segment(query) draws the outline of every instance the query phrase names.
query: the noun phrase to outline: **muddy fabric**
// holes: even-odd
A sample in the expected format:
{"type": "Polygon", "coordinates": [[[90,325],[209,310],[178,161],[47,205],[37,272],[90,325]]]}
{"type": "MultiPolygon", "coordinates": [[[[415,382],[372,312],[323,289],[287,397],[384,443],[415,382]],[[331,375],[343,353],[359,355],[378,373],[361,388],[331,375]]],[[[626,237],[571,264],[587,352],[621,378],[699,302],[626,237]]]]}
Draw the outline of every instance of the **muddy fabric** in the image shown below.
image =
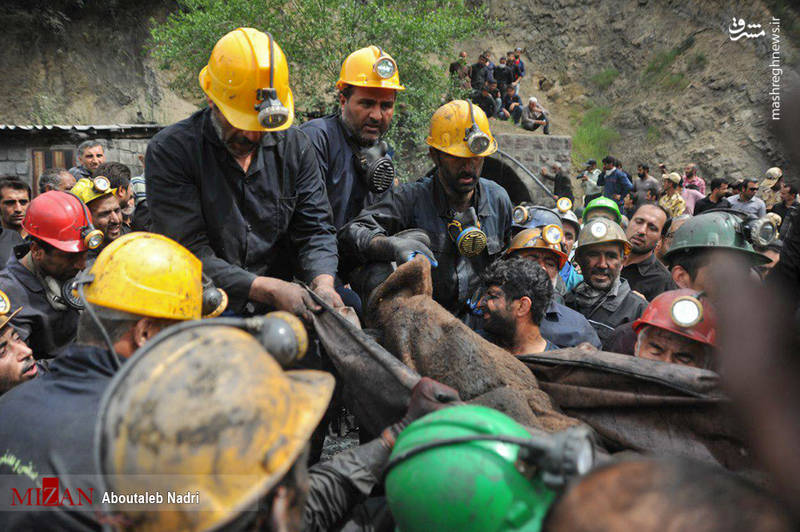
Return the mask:
{"type": "Polygon", "coordinates": [[[564,413],[591,425],[610,452],[626,450],[685,456],[721,465],[735,471],[752,469],[751,458],[738,429],[740,425],[732,414],[730,401],[719,390],[719,376],[711,371],[643,359],[581,347],[519,357],[536,376],[541,386],[564,413]]]}
{"type": "Polygon", "coordinates": [[[378,288],[370,299],[366,314],[367,324],[382,331],[381,344],[406,366],[419,373],[455,388],[465,402],[487,406],[500,410],[523,424],[551,432],[561,430],[579,423],[557,411],[547,395],[539,389],[536,379],[515,356],[483,339],[432,299],[430,265],[423,257],[419,257],[401,266],[378,288]]]}

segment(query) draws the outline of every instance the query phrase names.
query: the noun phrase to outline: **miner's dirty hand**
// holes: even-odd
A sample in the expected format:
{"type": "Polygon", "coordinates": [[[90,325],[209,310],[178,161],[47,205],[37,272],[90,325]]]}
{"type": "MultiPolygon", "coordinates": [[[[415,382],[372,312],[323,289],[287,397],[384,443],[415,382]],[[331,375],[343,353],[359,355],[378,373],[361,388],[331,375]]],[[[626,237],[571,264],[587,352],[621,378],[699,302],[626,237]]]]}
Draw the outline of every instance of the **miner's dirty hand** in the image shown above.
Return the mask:
{"type": "Polygon", "coordinates": [[[265,303],[279,310],[288,311],[310,322],[311,316],[311,311],[318,311],[321,307],[315,303],[305,288],[297,284],[270,277],[257,277],[251,287],[250,298],[256,301],[265,303]]]}
{"type": "Polygon", "coordinates": [[[422,377],[413,389],[406,414],[399,422],[387,428],[382,436],[388,445],[393,446],[396,438],[406,427],[414,421],[428,414],[453,405],[462,403],[457,391],[449,386],[427,377],[422,377]]]}
{"type": "Polygon", "coordinates": [[[334,308],[339,308],[345,306],[339,294],[335,289],[333,276],[325,274],[321,274],[314,279],[311,284],[311,290],[325,302],[325,303],[334,308]]]}
{"type": "Polygon", "coordinates": [[[399,265],[409,261],[418,254],[422,254],[431,262],[432,266],[437,267],[438,263],[433,252],[424,244],[416,240],[396,237],[389,237],[393,250],[393,260],[399,265]]]}

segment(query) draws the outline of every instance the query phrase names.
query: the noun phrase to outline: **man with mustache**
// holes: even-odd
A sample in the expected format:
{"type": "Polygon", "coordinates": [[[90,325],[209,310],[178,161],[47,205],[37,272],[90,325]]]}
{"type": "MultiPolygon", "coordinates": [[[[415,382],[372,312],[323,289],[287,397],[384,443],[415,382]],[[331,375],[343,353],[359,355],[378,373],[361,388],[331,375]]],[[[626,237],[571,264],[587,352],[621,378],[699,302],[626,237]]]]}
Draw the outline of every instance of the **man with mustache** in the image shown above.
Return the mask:
{"type": "Polygon", "coordinates": [[[124,234],[122,220],[122,214],[116,188],[112,188],[107,178],[103,176],[99,176],[93,179],[84,178],[80,179],[71,190],[89,209],[95,228],[101,230],[104,236],[102,244],[97,248],[89,251],[88,257],[92,262],[106,246],[124,234]]]}
{"type": "Polygon", "coordinates": [[[454,100],[440,107],[433,115],[428,138],[429,154],[436,167],[433,173],[419,180],[392,189],[381,201],[366,208],[339,232],[340,248],[343,258],[364,264],[350,276],[354,287],[365,302],[373,289],[392,272],[391,261],[401,265],[417,254],[424,254],[432,262],[433,298],[456,316],[464,317],[469,311],[468,301],[480,286],[480,274],[500,254],[510,240],[512,204],[506,192],[500,185],[480,177],[485,157],[497,151],[497,144],[492,136],[486,114],[477,106],[462,100],[454,100]]]}
{"type": "Polygon", "coordinates": [[[377,46],[370,46],[351,53],[342,64],[340,77],[336,84],[340,108],[338,113],[306,122],[300,128],[308,135],[315,149],[325,180],[327,193],[334,215],[334,224],[338,230],[363,209],[383,197],[393,181],[393,169],[388,184],[380,182],[375,174],[362,167],[359,160],[370,146],[384,149],[385,145],[377,146],[388,130],[392,121],[397,93],[406,89],[400,84],[398,69],[394,59],[377,46]]]}
{"type": "Polygon", "coordinates": [[[14,177],[5,177],[0,179],[0,221],[4,230],[12,230],[23,236],[22,223],[31,198],[31,189],[27,184],[18,178],[14,177]]]}
{"type": "Polygon", "coordinates": [[[147,198],[152,218],[152,230],[177,240],[202,260],[204,272],[229,295],[229,309],[242,316],[277,308],[307,317],[318,307],[301,285],[292,282],[295,277],[306,283],[333,307],[343,304],[333,285],[338,266],[336,232],[316,154],[308,136],[293,125],[294,109],[287,58],[270,35],[251,28],[239,28],[223,36],[214,47],[207,66],[199,74],[200,85],[207,97],[208,107],[158,133],[148,145],[145,161],[147,198]]]}
{"type": "Polygon", "coordinates": [[[33,352],[21,338],[15,327],[11,323],[11,319],[22,310],[20,306],[11,313],[12,305],[7,295],[0,290],[0,396],[19,384],[36,377],[39,373],[39,367],[33,357],[33,352]]]}
{"type": "Polygon", "coordinates": [[[87,140],[78,145],[77,149],[78,155],[78,160],[79,164],[73,167],[68,170],[76,180],[82,178],[90,177],[93,170],[101,164],[105,162],[105,157],[103,144],[96,140],[87,140]]]}
{"type": "Polygon", "coordinates": [[[586,223],[579,235],[576,252],[576,258],[585,280],[564,298],[567,306],[583,314],[596,330],[605,350],[607,350],[613,337],[614,329],[620,325],[637,320],[647,306],[647,302],[645,298],[632,290],[626,279],[619,277],[625,259],[631,251],[631,247],[621,227],[613,221],[602,218],[595,218],[586,223]]]}
{"type": "Polygon", "coordinates": [[[59,350],[74,340],[77,329],[79,312],[65,301],[62,292],[62,284],[73,277],[85,267],[91,226],[89,211],[75,195],[60,191],[49,191],[36,197],[30,204],[23,223],[29,242],[14,249],[14,253],[0,274],[0,288],[16,304],[23,308],[10,320],[22,339],[29,345],[37,359],[56,357],[59,350]]]}
{"type": "Polygon", "coordinates": [[[642,294],[649,301],[662,292],[676,288],[669,271],[655,256],[654,250],[660,242],[663,228],[668,218],[666,211],[658,205],[652,202],[645,202],[638,206],[631,217],[626,232],[626,236],[631,245],[631,252],[628,256],[620,275],[627,279],[632,289],[642,294]]]}

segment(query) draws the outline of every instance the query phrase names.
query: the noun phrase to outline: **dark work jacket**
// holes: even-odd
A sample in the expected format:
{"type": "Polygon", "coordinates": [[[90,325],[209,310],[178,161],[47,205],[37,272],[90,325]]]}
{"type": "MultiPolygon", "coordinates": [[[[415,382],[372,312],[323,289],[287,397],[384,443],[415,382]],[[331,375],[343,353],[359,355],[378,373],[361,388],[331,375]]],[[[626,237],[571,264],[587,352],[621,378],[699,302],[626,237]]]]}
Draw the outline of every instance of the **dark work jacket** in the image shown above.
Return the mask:
{"type": "Polygon", "coordinates": [[[250,287],[256,276],[265,275],[290,280],[294,274],[307,283],[320,274],[336,275],[338,260],[332,216],[314,150],[305,133],[293,126],[282,132],[265,134],[246,174],[218,138],[210,119],[211,109],[205,109],[159,132],[149,143],[146,156],[146,190],[154,231],[177,240],[202,260],[204,271],[230,298],[229,309],[239,313],[247,303],[250,287]]]}
{"type": "Polygon", "coordinates": [[[20,263],[19,259],[28,252],[27,246],[21,246],[15,249],[17,255],[10,258],[4,269],[0,273],[0,288],[9,298],[13,308],[22,307],[21,311],[11,320],[22,339],[32,349],[34,357],[38,359],[55,357],[63,347],[72,342],[76,336],[79,312],[73,309],[55,310],[47,300],[44,286],[38,278],[20,263]]]}
{"type": "Polygon", "coordinates": [[[573,347],[586,342],[600,349],[601,343],[595,330],[582,314],[552,300],[546,310],[539,327],[541,335],[561,348],[573,347]]]}
{"type": "Polygon", "coordinates": [[[697,200],[694,207],[693,214],[695,216],[712,209],[730,209],[731,207],[730,203],[725,198],[721,198],[717,203],[712,202],[708,195],[707,197],[697,200]]]}
{"type": "Polygon", "coordinates": [[[24,240],[17,231],[10,229],[0,228],[0,270],[4,267],[9,258],[13,256],[13,249],[18,246],[24,243],[24,240]]]}
{"type": "Polygon", "coordinates": [[[414,228],[424,229],[431,238],[431,248],[438,261],[438,267],[432,269],[433,287],[433,298],[448,310],[459,317],[467,309],[465,303],[480,287],[480,275],[491,262],[499,256],[510,240],[512,204],[505,190],[494,182],[480,178],[473,203],[477,200],[476,211],[482,230],[487,235],[487,248],[478,256],[471,258],[461,256],[447,232],[447,224],[452,220],[443,190],[436,177],[427,176],[417,181],[394,188],[379,202],[366,208],[339,232],[340,249],[343,257],[351,257],[360,264],[371,260],[366,255],[371,239],[377,235],[391,236],[401,231],[414,228]]]}
{"type": "Polygon", "coordinates": [[[642,294],[648,301],[652,301],[654,297],[666,291],[676,289],[677,287],[672,279],[671,274],[663,264],[656,258],[653,252],[649,258],[639,263],[626,266],[621,270],[621,277],[626,279],[630,285],[632,289],[642,294]]]}
{"type": "Polygon", "coordinates": [[[603,196],[607,197],[617,202],[620,208],[622,208],[624,198],[628,192],[632,191],[633,185],[623,172],[616,168],[608,175],[602,170],[597,181],[597,185],[603,188],[603,196]],[[613,195],[620,195],[619,199],[614,199],[613,195]]]}
{"type": "MultiPolygon", "coordinates": [[[[0,463],[0,489],[4,497],[11,497],[13,487],[23,496],[27,488],[42,487],[42,477],[59,477],[60,489],[68,488],[73,498],[77,502],[77,487],[88,493],[92,487],[94,507],[100,509],[101,496],[93,452],[94,428],[102,395],[121,360],[104,348],[72,344],[49,365],[49,371],[32,380],[19,385],[0,397],[0,450],[7,458],[0,463]]],[[[45,510],[41,508],[31,512],[0,512],[0,530],[99,530],[100,526],[92,511],[79,511],[68,506],[58,506],[45,510]]]]}
{"type": "Polygon", "coordinates": [[[615,328],[622,324],[634,321],[640,317],[648,303],[644,298],[631,290],[627,280],[620,278],[620,285],[615,294],[609,293],[591,307],[581,308],[576,299],[574,292],[567,293],[565,300],[567,306],[581,313],[595,329],[603,345],[603,350],[609,349],[615,328]]]}
{"type": "Polygon", "coordinates": [[[346,130],[338,114],[312,120],[303,124],[300,129],[307,134],[315,150],[325,184],[328,198],[333,212],[333,223],[337,230],[357,215],[366,206],[374,203],[387,194],[388,191],[381,194],[371,193],[364,179],[356,170],[356,160],[353,148],[356,144],[354,140],[348,141],[351,136],[346,130]]]}

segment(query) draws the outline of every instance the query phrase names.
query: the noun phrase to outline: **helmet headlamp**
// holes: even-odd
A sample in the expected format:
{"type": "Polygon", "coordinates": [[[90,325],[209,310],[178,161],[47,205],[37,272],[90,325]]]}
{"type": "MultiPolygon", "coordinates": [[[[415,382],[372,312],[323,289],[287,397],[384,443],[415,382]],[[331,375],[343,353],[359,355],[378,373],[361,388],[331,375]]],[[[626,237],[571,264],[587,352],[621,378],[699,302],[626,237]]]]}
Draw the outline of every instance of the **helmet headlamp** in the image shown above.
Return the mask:
{"type": "Polygon", "coordinates": [[[471,126],[466,130],[464,140],[470,152],[476,155],[479,155],[487,150],[491,144],[491,138],[479,128],[474,118],[473,103],[468,103],[469,110],[470,114],[471,126]]]}
{"type": "Polygon", "coordinates": [[[382,54],[373,65],[373,70],[380,78],[385,79],[391,78],[397,70],[397,66],[394,60],[390,56],[385,55],[381,50],[382,54]]]}
{"type": "Polygon", "coordinates": [[[110,181],[107,177],[103,176],[98,176],[92,179],[94,191],[102,193],[109,191],[111,186],[110,181]]]}
{"type": "Polygon", "coordinates": [[[269,43],[269,88],[258,88],[256,97],[260,102],[255,105],[255,110],[258,111],[258,121],[264,127],[270,129],[278,128],[286,124],[289,119],[290,112],[277,96],[277,92],[274,86],[274,40],[272,36],[269,32],[265,32],[268,37],[269,43]]]}
{"type": "Polygon", "coordinates": [[[530,218],[528,209],[524,206],[520,205],[515,207],[512,211],[512,221],[516,224],[521,225],[528,221],[529,217],[530,218]]]}
{"type": "Polygon", "coordinates": [[[763,217],[744,223],[742,227],[745,238],[755,245],[761,247],[765,247],[771,243],[777,236],[777,229],[774,223],[767,217],[763,217]]]}
{"type": "Polygon", "coordinates": [[[571,210],[572,206],[572,202],[569,198],[565,197],[561,197],[556,201],[556,206],[559,212],[563,214],[571,210]]]}
{"type": "Polygon", "coordinates": [[[597,238],[601,238],[605,237],[608,232],[608,229],[605,224],[599,222],[593,224],[590,228],[590,232],[593,237],[597,238]]]}
{"type": "Polygon", "coordinates": [[[701,321],[703,316],[703,308],[702,304],[696,297],[690,296],[683,296],[676,299],[672,304],[670,308],[670,315],[673,322],[678,326],[684,328],[692,327],[701,321]]]}
{"type": "Polygon", "coordinates": [[[562,228],[554,224],[550,224],[552,225],[545,226],[542,231],[542,236],[547,243],[551,245],[557,245],[562,241],[563,237],[563,232],[562,228]]]}

